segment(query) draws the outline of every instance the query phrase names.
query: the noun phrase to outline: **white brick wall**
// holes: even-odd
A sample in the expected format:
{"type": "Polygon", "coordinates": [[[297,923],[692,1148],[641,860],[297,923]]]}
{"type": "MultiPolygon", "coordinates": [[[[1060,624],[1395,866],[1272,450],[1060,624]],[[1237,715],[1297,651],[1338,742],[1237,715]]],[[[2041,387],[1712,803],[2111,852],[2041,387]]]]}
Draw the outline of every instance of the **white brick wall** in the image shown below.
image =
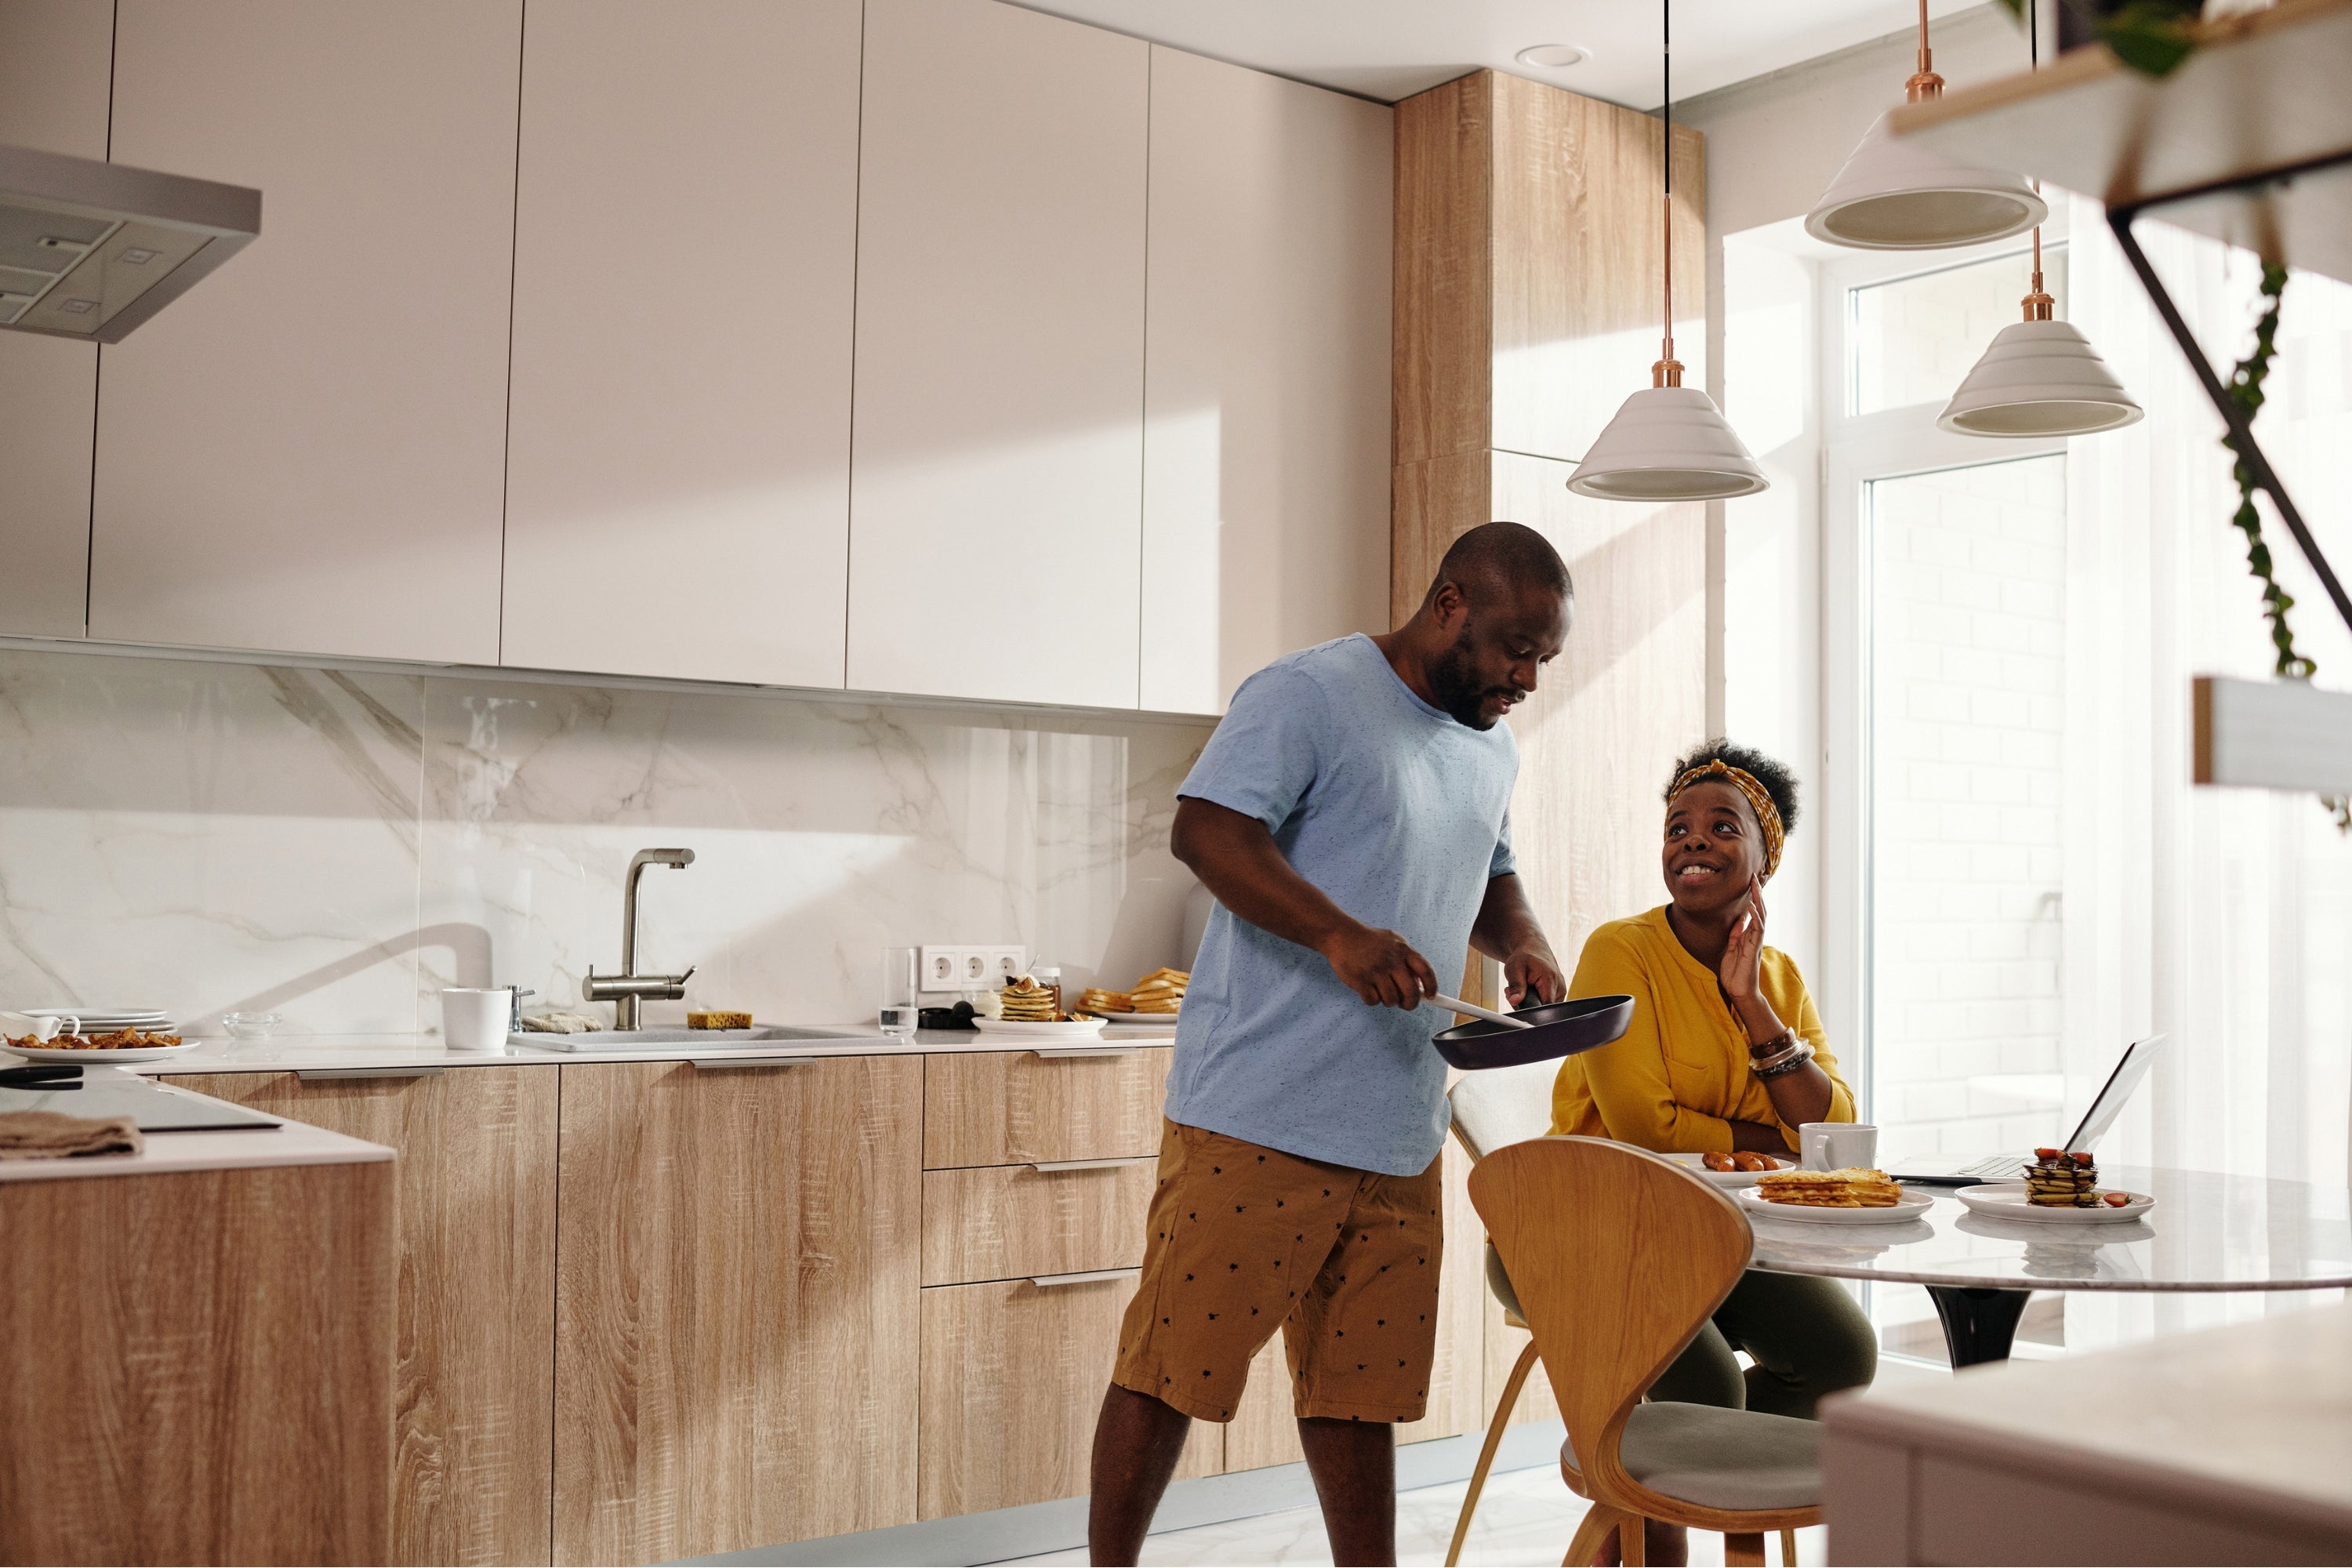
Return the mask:
{"type": "Polygon", "coordinates": [[[2065,512],[2063,458],[2047,457],[1873,482],[1869,510],[1873,536],[1874,1074],[1883,1162],[1926,1153],[1979,1153],[2049,1142],[2060,1110],[2060,801],[2065,512]]]}

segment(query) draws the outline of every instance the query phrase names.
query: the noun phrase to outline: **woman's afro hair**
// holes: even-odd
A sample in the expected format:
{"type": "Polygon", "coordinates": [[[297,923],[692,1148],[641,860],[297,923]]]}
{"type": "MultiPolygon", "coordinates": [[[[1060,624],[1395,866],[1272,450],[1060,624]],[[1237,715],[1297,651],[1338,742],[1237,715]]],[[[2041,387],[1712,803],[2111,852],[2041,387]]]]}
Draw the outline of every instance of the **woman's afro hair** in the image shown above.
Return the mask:
{"type": "Polygon", "coordinates": [[[1750,774],[1761,784],[1780,812],[1783,832],[1794,831],[1800,810],[1797,782],[1790,769],[1779,761],[1755,749],[1718,738],[1705,742],[1677,762],[1669,779],[1667,800],[1671,802],[1673,783],[1688,771],[1718,761],[1750,774]]]}

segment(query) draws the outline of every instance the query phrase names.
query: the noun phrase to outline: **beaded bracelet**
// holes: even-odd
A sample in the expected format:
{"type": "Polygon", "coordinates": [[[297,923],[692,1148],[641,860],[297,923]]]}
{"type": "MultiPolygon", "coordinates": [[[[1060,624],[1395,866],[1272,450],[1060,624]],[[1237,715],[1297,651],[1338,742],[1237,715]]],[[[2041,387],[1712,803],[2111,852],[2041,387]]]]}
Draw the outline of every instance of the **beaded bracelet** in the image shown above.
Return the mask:
{"type": "Polygon", "coordinates": [[[1759,1079],[1769,1079],[1797,1070],[1814,1057],[1814,1048],[1808,1043],[1801,1041],[1761,1064],[1751,1064],[1751,1069],[1759,1079]]]}

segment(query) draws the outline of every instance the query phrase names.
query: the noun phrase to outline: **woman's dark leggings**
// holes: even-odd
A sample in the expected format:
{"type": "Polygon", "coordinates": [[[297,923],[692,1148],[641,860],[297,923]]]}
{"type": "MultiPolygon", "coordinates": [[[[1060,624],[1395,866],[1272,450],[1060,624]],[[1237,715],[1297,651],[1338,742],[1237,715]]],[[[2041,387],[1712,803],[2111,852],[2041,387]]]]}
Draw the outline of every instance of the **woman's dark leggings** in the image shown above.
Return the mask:
{"type": "Polygon", "coordinates": [[[1869,1384],[1874,1376],[1878,1345],[1871,1323],[1852,1297],[1834,1279],[1748,1269],[1692,1343],[1648,1390],[1652,1400],[1705,1405],[1812,1419],[1820,1398],[1839,1389],[1869,1384]],[[1735,1359],[1734,1351],[1745,1351],[1756,1363],[1743,1372],[1735,1359]]]}

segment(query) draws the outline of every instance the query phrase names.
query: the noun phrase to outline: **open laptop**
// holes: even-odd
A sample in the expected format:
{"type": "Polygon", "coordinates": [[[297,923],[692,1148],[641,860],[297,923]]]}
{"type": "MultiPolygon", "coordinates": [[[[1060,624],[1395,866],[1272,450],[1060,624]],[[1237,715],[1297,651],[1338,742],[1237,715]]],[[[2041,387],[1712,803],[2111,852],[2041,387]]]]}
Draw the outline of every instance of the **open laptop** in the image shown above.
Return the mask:
{"type": "MultiPolygon", "coordinates": [[[[2068,1152],[2094,1150],[2146,1075],[2166,1039],[2162,1035],[2135,1042],[2127,1047],[2083,1118],[2062,1147],[2068,1152]]],[[[1928,1184],[1966,1185],[1982,1182],[2020,1180],[2022,1168],[2035,1158],[2031,1151],[2019,1151],[1964,1163],[1942,1157],[1908,1162],[1902,1170],[1889,1172],[1896,1180],[1928,1184]]]]}

